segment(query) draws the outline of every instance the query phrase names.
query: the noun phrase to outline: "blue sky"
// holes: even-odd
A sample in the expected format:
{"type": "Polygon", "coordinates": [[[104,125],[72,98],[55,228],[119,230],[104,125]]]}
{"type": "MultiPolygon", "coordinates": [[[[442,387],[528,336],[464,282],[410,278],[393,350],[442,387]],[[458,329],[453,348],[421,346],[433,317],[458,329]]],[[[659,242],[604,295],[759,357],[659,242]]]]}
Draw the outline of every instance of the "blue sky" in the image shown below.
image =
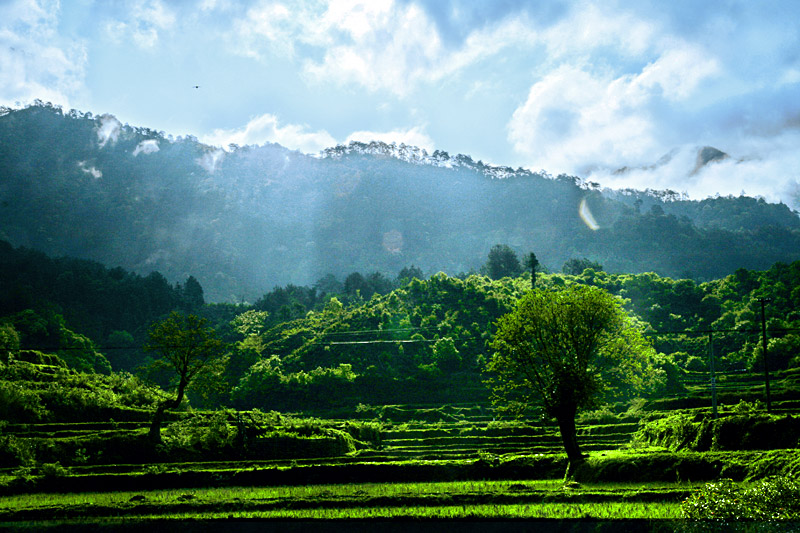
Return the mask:
{"type": "Polygon", "coordinates": [[[425,0],[310,1],[142,0],[99,1],[0,0],[0,104],[17,108],[38,99],[96,114],[110,113],[129,125],[147,127],[175,136],[192,135],[213,145],[278,143],[308,153],[351,140],[380,140],[467,154],[493,164],[573,174],[608,187],[671,189],[697,198],[745,192],[800,208],[800,1],[623,1],[425,0]],[[697,167],[697,150],[705,145],[720,149],[731,157],[703,167],[697,167]]]}

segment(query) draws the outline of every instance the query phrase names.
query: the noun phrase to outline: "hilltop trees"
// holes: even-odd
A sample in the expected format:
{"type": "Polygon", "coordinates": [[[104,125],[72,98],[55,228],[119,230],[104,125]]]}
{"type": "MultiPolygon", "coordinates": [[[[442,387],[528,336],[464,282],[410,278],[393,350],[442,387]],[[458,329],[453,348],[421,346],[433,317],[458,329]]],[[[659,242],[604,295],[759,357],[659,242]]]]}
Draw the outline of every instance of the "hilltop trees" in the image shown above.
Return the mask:
{"type": "Polygon", "coordinates": [[[536,403],[543,407],[545,414],[557,420],[571,467],[583,460],[576,436],[575,419],[578,410],[592,406],[603,391],[621,382],[635,383],[637,388],[644,388],[660,378],[643,356],[650,348],[639,330],[621,308],[620,301],[608,292],[596,287],[574,285],[566,289],[556,291],[535,290],[522,297],[514,311],[500,318],[491,346],[496,352],[488,364],[488,370],[496,376],[490,381],[495,400],[502,408],[523,407],[536,403]]]}

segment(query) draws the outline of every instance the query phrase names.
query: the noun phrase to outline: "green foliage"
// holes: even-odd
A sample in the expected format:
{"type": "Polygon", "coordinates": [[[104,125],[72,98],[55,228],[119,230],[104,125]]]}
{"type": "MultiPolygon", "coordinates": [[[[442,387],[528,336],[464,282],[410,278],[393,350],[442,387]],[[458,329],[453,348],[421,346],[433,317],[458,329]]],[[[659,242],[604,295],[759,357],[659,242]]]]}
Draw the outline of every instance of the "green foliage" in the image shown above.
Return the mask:
{"type": "Polygon", "coordinates": [[[35,458],[35,454],[31,441],[18,438],[12,435],[0,435],[0,467],[6,467],[28,466],[32,464],[35,458]]]}
{"type": "Polygon", "coordinates": [[[214,365],[223,354],[226,347],[224,342],[218,338],[216,332],[209,326],[206,319],[193,315],[185,315],[173,312],[164,320],[153,325],[148,333],[149,341],[144,350],[157,353],[160,357],[154,361],[152,368],[157,369],[164,368],[172,374],[172,380],[178,391],[178,403],[180,403],[184,390],[201,372],[217,372],[222,370],[214,365]]]}
{"type": "Polygon", "coordinates": [[[494,394],[493,402],[504,410],[517,405],[541,405],[546,415],[556,419],[570,464],[567,476],[571,476],[573,467],[584,460],[576,440],[575,418],[578,411],[595,405],[602,392],[613,391],[617,397],[631,397],[663,385],[663,373],[651,366],[652,349],[642,334],[642,327],[627,316],[622,309],[620,301],[605,290],[585,285],[574,285],[562,290],[535,289],[521,298],[515,311],[504,316],[498,322],[498,328],[490,347],[497,350],[486,369],[492,374],[489,383],[494,394]]]}
{"type": "Polygon", "coordinates": [[[68,476],[70,474],[70,470],[62,465],[58,462],[52,463],[42,463],[38,468],[38,473],[45,478],[64,477],[68,476]]]}
{"type": "Polygon", "coordinates": [[[598,409],[591,411],[585,411],[580,413],[577,418],[577,422],[581,424],[593,423],[596,424],[611,424],[619,422],[619,418],[616,413],[613,412],[607,404],[598,409]]]}
{"type": "Polygon", "coordinates": [[[496,280],[505,277],[517,277],[522,273],[523,269],[518,257],[515,251],[507,245],[503,244],[498,244],[493,246],[489,252],[486,265],[481,270],[492,279],[496,280]]]}
{"type": "Polygon", "coordinates": [[[760,481],[748,487],[726,480],[709,483],[684,501],[681,506],[682,516],[687,519],[713,521],[732,525],[738,521],[780,521],[800,519],[800,486],[796,481],[783,477],[777,477],[760,481]]]}
{"type": "Polygon", "coordinates": [[[462,361],[461,357],[456,347],[452,338],[448,337],[444,337],[436,341],[432,350],[435,363],[438,368],[445,372],[452,372],[456,371],[460,368],[462,361]]]}
{"type": "Polygon", "coordinates": [[[237,428],[231,422],[231,413],[224,411],[217,411],[209,417],[199,416],[188,417],[167,425],[162,434],[164,445],[170,448],[178,448],[199,451],[210,451],[219,452],[233,447],[237,437],[237,428]]]}
{"type": "MultiPolygon", "coordinates": [[[[109,373],[111,369],[109,362],[97,349],[93,342],[87,337],[73,331],[67,327],[64,317],[50,309],[37,310],[27,309],[9,317],[10,322],[18,333],[20,338],[19,347],[23,349],[37,347],[42,351],[46,350],[55,353],[69,366],[79,371],[109,373]]],[[[26,355],[33,357],[32,352],[26,355]]]]}
{"type": "Polygon", "coordinates": [[[795,448],[800,440],[800,421],[791,416],[777,416],[753,411],[753,404],[742,402],[732,408],[734,414],[716,419],[707,414],[674,413],[662,418],[646,421],[634,436],[634,441],[640,444],[661,446],[674,450],[693,450],[697,451],[720,450],[764,450],[788,448],[795,448]]]}
{"type": "Polygon", "coordinates": [[[377,421],[348,421],[345,425],[344,430],[356,440],[368,443],[374,446],[380,446],[382,442],[383,425],[377,421]]]}
{"type": "Polygon", "coordinates": [[[586,258],[579,259],[575,258],[571,258],[564,263],[562,267],[562,272],[569,275],[573,275],[577,276],[582,274],[586,269],[590,269],[594,271],[602,271],[603,267],[600,263],[586,258]]]}
{"type": "Polygon", "coordinates": [[[626,316],[617,300],[606,291],[589,286],[574,286],[560,291],[536,290],[523,297],[514,312],[501,318],[492,345],[496,352],[487,369],[496,376],[490,381],[501,409],[509,399],[529,404],[540,402],[550,416],[556,416],[562,409],[575,410],[592,406],[600,393],[605,389],[632,395],[651,390],[662,378],[649,361],[653,351],[641,334],[641,328],[626,316]]]}
{"type": "MultiPolygon", "coordinates": [[[[149,322],[183,305],[183,290],[170,285],[162,275],[156,272],[144,277],[132,273],[120,268],[108,268],[96,262],[65,257],[51,258],[40,252],[22,248],[15,248],[0,240],[0,317],[8,317],[0,322],[13,325],[19,335],[20,347],[43,350],[53,350],[57,347],[67,347],[71,350],[77,346],[62,346],[62,326],[98,343],[105,342],[114,331],[138,332],[135,343],[138,349],[144,339],[143,334],[149,322]]],[[[131,370],[140,363],[141,351],[116,361],[118,370],[131,370]]],[[[78,357],[80,369],[92,368],[107,373],[106,365],[92,357],[78,357]]],[[[186,287],[199,288],[188,281],[186,287]]],[[[64,250],[55,255],[62,255],[69,252],[64,250]]],[[[118,346],[109,341],[107,346],[118,346]]],[[[75,227],[86,226],[83,222],[75,227]]]]}
{"type": "Polygon", "coordinates": [[[8,323],[0,323],[0,362],[8,363],[10,356],[20,349],[20,338],[13,325],[8,323]]]}
{"type": "Polygon", "coordinates": [[[269,313],[265,311],[258,311],[253,308],[236,316],[231,323],[235,331],[246,338],[253,336],[257,336],[263,333],[265,329],[269,313]]]}
{"type": "Polygon", "coordinates": [[[745,415],[759,413],[763,413],[765,410],[764,404],[760,400],[756,400],[753,402],[749,402],[745,400],[740,400],[740,402],[730,408],[731,412],[738,415],[745,415]]]}
{"type": "Polygon", "coordinates": [[[699,431],[698,424],[694,423],[693,416],[678,412],[668,416],[648,421],[637,431],[633,438],[634,443],[647,446],[659,446],[675,450],[691,448],[697,439],[699,431]]]}
{"type": "Polygon", "coordinates": [[[60,366],[33,363],[26,361],[12,360],[8,365],[0,363],[0,419],[21,423],[57,420],[63,421],[107,418],[111,412],[133,409],[149,408],[158,400],[163,398],[163,392],[148,386],[129,374],[118,374],[104,375],[92,373],[83,373],[60,366]]]}
{"type": "Polygon", "coordinates": [[[342,363],[335,367],[329,368],[318,367],[308,372],[302,370],[295,372],[285,373],[280,358],[274,356],[261,360],[252,366],[231,393],[232,400],[237,407],[254,407],[274,409],[291,409],[299,403],[309,406],[321,406],[330,407],[344,404],[343,400],[351,397],[353,392],[353,383],[357,377],[350,364],[342,363]]]}

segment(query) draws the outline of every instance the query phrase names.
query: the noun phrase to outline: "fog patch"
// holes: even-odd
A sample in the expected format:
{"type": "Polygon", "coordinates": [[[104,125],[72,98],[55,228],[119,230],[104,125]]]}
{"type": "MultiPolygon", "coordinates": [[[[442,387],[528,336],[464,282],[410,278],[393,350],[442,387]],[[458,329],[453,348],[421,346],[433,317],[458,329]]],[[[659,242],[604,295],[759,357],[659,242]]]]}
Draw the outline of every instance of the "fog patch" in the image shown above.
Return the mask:
{"type": "Polygon", "coordinates": [[[402,253],[404,242],[402,233],[397,230],[391,230],[384,233],[382,239],[382,245],[387,252],[397,255],[402,253]]]}
{"type": "Polygon", "coordinates": [[[101,171],[92,165],[85,161],[78,162],[78,167],[84,172],[91,175],[96,179],[100,179],[103,175],[101,171]]]}
{"type": "Polygon", "coordinates": [[[100,148],[102,148],[109,142],[113,145],[118,139],[122,125],[118,119],[112,115],[108,114],[104,114],[99,117],[100,123],[97,128],[97,135],[100,148]]]}
{"type": "Polygon", "coordinates": [[[154,139],[146,139],[148,140],[141,141],[134,150],[132,154],[134,157],[141,153],[146,154],[150,154],[158,152],[160,148],[159,149],[158,141],[154,139]]]}
{"type": "Polygon", "coordinates": [[[217,170],[218,166],[224,157],[226,152],[220,148],[214,148],[209,150],[196,160],[197,163],[209,173],[212,174],[217,170]]]}

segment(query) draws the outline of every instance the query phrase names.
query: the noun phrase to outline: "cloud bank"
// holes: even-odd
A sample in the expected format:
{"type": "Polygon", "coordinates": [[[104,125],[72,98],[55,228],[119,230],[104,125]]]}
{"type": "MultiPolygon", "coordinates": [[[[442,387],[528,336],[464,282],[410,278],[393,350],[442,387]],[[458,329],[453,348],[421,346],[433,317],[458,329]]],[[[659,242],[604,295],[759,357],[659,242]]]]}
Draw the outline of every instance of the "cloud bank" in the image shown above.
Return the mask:
{"type": "Polygon", "coordinates": [[[250,120],[244,127],[236,129],[218,129],[211,134],[200,138],[203,142],[212,145],[226,147],[231,144],[242,146],[249,145],[259,145],[267,143],[276,143],[292,149],[307,153],[315,153],[325,148],[336,144],[334,138],[325,131],[308,131],[308,127],[293,124],[281,125],[277,117],[271,114],[264,114],[250,120]]]}

